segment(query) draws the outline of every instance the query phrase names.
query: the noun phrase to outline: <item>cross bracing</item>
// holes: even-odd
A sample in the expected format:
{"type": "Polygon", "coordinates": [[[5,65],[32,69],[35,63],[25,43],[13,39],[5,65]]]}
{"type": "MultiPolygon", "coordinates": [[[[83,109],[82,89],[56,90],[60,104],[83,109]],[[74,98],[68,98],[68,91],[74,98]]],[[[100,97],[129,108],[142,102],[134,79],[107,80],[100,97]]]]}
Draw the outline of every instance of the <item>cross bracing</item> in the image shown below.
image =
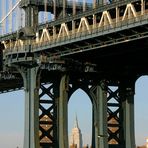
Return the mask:
{"type": "MultiPolygon", "coordinates": [[[[98,49],[101,51],[104,51],[102,49],[124,43],[125,45],[131,42],[144,39],[143,40],[147,38],[148,29],[147,24],[147,8],[146,1],[133,0],[131,3],[126,4],[126,1],[118,2],[113,2],[109,5],[103,5],[92,10],[90,10],[74,16],[69,16],[64,18],[60,18],[47,24],[42,24],[38,26],[38,29],[35,35],[31,41],[22,39],[17,40],[18,38],[18,34],[21,30],[17,32],[3,36],[0,39],[2,43],[0,48],[6,47],[3,51],[5,62],[7,64],[20,62],[26,65],[33,65],[35,66],[38,62],[42,62],[42,52],[45,52],[46,62],[50,61],[50,59],[67,56],[78,55],[85,51],[90,51],[98,49]],[[36,58],[32,57],[32,54],[28,54],[28,50],[24,49],[25,45],[30,43],[34,43],[30,47],[29,53],[36,53],[36,58]]],[[[109,55],[111,53],[100,54],[100,57],[109,55]]],[[[125,51],[114,53],[112,55],[118,54],[123,54],[124,52],[125,51]]],[[[85,56],[84,62],[88,58],[85,56]]],[[[91,61],[94,62],[94,60],[91,61]]]]}
{"type": "MultiPolygon", "coordinates": [[[[101,43],[91,44],[88,48],[90,49],[96,47],[101,48],[109,45],[136,39],[146,37],[147,35],[147,31],[140,32],[135,30],[138,26],[142,27],[146,30],[147,20],[147,8],[143,1],[138,1],[124,5],[120,5],[119,7],[113,8],[108,7],[108,9],[101,12],[97,9],[86,13],[84,12],[85,17],[77,16],[72,18],[72,20],[68,17],[63,20],[58,20],[53,22],[49,22],[46,26],[42,27],[39,26],[38,30],[34,35],[35,39],[31,39],[32,46],[31,47],[31,52],[36,52],[46,50],[48,50],[51,56],[61,56],[83,51],[79,48],[75,48],[72,50],[64,50],[57,52],[53,49],[57,47],[73,43],[79,41],[87,40],[90,38],[95,38],[112,34],[116,32],[119,36],[117,39],[113,37],[109,39],[109,36],[106,42],[101,43]],[[123,33],[125,31],[133,28],[133,34],[127,35],[123,33]],[[123,34],[127,38],[119,35],[123,34]],[[64,23],[60,23],[64,21],[64,23]]],[[[5,48],[4,53],[5,55],[14,54],[18,54],[24,52],[26,52],[25,47],[29,42],[29,40],[18,39],[14,38],[11,40],[7,40],[5,41],[2,37],[1,39],[4,44],[5,48]]],[[[87,47],[86,46],[82,47],[84,52],[87,47]]],[[[106,9],[106,7],[103,8],[106,9]]],[[[21,35],[21,29],[20,32],[21,35]]]]}

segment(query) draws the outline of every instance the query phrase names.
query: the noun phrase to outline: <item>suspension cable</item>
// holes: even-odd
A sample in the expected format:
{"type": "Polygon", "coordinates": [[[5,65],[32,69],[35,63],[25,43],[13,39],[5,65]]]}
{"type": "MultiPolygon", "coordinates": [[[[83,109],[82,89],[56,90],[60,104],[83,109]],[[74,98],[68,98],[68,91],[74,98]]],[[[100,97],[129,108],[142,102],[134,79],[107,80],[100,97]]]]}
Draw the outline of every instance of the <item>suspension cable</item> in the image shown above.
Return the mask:
{"type": "Polygon", "coordinates": [[[21,1],[22,0],[19,0],[14,6],[13,8],[12,6],[12,8],[7,14],[0,22],[0,24],[2,24],[4,20],[5,22],[6,19],[12,12],[19,4],[21,1]]]}

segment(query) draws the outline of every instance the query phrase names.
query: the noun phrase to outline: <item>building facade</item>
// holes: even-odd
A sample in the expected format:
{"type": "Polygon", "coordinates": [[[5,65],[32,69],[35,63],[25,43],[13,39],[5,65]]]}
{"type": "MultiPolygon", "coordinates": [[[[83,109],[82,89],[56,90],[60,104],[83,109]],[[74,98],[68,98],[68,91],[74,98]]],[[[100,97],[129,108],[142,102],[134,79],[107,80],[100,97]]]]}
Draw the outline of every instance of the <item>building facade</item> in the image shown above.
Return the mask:
{"type": "Polygon", "coordinates": [[[76,117],[74,125],[74,129],[73,127],[69,140],[69,147],[73,146],[73,145],[77,147],[75,148],[82,148],[83,147],[82,134],[78,124],[77,115],[76,117]]]}

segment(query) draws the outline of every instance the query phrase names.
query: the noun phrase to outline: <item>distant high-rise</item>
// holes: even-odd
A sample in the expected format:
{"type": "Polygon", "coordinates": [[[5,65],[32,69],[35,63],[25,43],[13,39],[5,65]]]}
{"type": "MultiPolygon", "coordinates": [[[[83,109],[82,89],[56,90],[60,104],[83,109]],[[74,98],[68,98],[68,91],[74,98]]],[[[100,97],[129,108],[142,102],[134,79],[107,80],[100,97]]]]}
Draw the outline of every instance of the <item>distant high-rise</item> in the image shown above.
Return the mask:
{"type": "Polygon", "coordinates": [[[148,138],[146,138],[146,148],[148,148],[148,138]]]}
{"type": "Polygon", "coordinates": [[[82,145],[83,141],[82,143],[82,136],[81,131],[78,124],[77,115],[76,117],[74,125],[74,129],[73,127],[72,132],[70,136],[69,143],[70,146],[75,145],[76,145],[76,148],[82,148],[83,143],[82,145]]]}

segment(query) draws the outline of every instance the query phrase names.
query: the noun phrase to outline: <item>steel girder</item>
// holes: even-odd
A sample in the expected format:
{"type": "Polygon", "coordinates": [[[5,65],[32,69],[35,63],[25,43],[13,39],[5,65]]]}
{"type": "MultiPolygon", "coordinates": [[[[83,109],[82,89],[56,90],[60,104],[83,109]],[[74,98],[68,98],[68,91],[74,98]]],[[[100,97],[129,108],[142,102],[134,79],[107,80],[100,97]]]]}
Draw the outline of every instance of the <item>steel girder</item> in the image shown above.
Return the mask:
{"type": "Polygon", "coordinates": [[[50,86],[46,85],[48,86],[41,85],[40,89],[41,89],[39,96],[40,100],[39,101],[39,127],[40,133],[39,131],[40,141],[40,146],[44,148],[49,147],[56,147],[55,142],[56,144],[57,138],[56,140],[57,135],[56,122],[57,118],[56,107],[55,102],[56,104],[56,98],[54,97],[53,90],[53,84],[48,85],[50,86]],[[45,95],[45,99],[44,97],[45,95]]]}
{"type": "MultiPolygon", "coordinates": [[[[25,129],[31,128],[35,124],[39,124],[39,135],[37,139],[39,138],[40,147],[45,148],[49,147],[54,148],[61,148],[61,144],[63,145],[62,148],[66,145],[67,146],[68,139],[66,134],[67,124],[67,111],[68,101],[73,93],[79,88],[83,90],[89,97],[92,103],[92,148],[128,148],[134,148],[134,121],[133,108],[134,84],[135,80],[129,80],[128,78],[123,81],[119,80],[119,81],[110,85],[112,83],[101,77],[100,77],[98,73],[94,71],[88,71],[80,64],[73,62],[68,65],[69,71],[66,66],[65,61],[64,64],[65,69],[61,68],[61,72],[59,69],[51,69],[50,70],[48,66],[42,67],[40,77],[38,71],[36,71],[36,68],[26,69],[27,70],[22,69],[22,71],[26,85],[25,84],[26,101],[28,101],[28,106],[26,106],[26,110],[28,107],[33,112],[35,112],[35,116],[29,111],[25,110],[28,115],[26,122],[29,126],[25,129]],[[66,136],[67,141],[63,144],[63,140],[66,136]],[[35,108],[37,103],[39,103],[38,108],[35,108]],[[97,137],[101,135],[101,140],[97,137]],[[75,64],[76,67],[76,63],[77,67],[73,70],[75,64]],[[37,121],[36,117],[39,116],[37,121]],[[40,88],[38,92],[38,87],[40,88]],[[32,125],[30,128],[30,124],[32,125]]],[[[33,130],[28,134],[34,134],[34,130],[30,129],[33,130]]],[[[26,138],[29,136],[26,132],[26,138]]],[[[35,128],[35,132],[37,131],[35,128]]]]}

